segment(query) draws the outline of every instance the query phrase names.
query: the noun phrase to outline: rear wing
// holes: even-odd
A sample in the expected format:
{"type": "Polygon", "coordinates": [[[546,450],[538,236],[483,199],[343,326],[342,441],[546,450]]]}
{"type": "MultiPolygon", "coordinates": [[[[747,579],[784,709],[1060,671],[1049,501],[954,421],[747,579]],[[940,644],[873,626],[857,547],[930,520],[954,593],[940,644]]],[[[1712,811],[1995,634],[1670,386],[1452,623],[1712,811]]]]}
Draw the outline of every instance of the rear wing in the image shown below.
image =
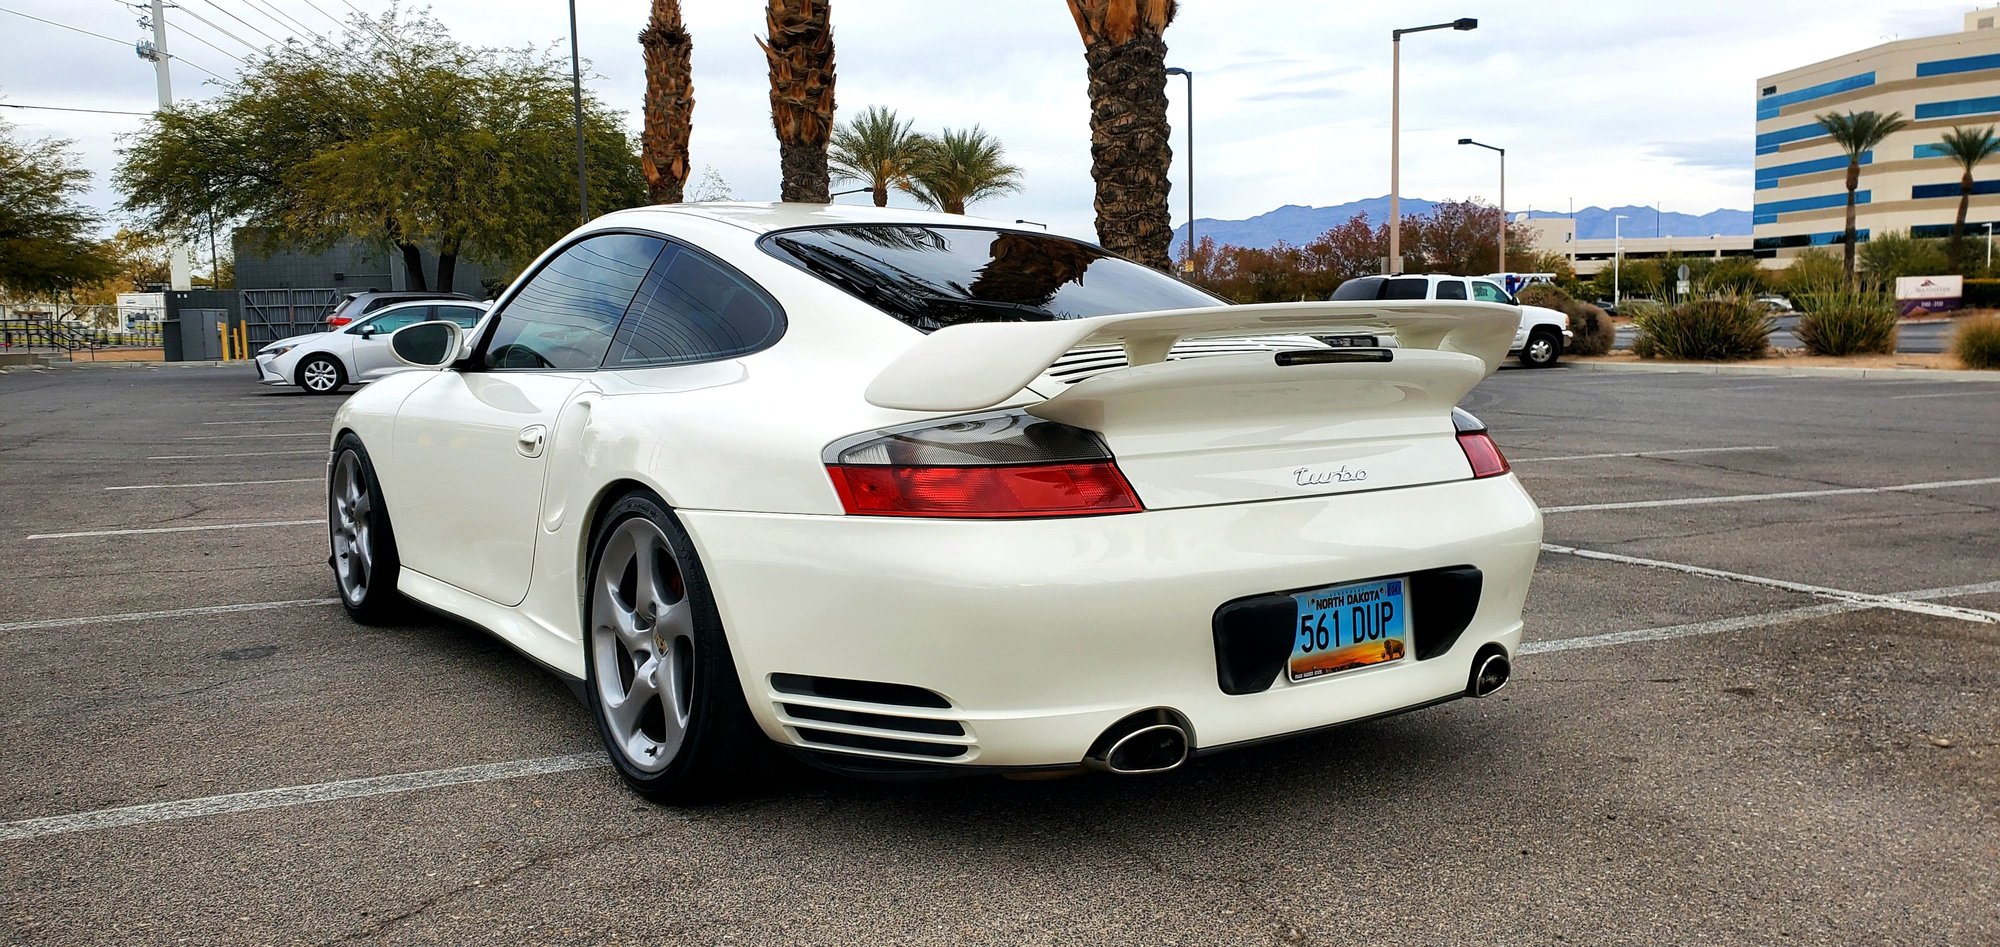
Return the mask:
{"type": "Polygon", "coordinates": [[[1186,339],[1282,334],[1316,336],[1370,332],[1394,335],[1399,346],[1457,353],[1481,360],[1488,375],[1497,370],[1512,343],[1520,318],[1518,308],[1495,303],[1448,301],[1331,301],[1224,306],[1111,315],[1037,323],[970,323],[940,329],[922,338],[885,367],[866,388],[865,399],[880,407],[918,411],[976,411],[1011,399],[1074,347],[1120,344],[1129,368],[1164,361],[1177,343],[1186,339]]]}

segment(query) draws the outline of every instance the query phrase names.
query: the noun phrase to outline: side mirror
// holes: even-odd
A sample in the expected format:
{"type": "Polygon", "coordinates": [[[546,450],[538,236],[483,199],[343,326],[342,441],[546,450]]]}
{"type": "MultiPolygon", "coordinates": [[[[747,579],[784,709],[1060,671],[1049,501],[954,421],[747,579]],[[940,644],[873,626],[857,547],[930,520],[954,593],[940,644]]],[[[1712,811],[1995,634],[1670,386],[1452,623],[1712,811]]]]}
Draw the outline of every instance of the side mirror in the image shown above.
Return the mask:
{"type": "Polygon", "coordinates": [[[356,330],[356,334],[362,338],[371,338],[377,334],[378,330],[373,326],[369,325],[356,330]]]}
{"type": "Polygon", "coordinates": [[[392,355],[399,363],[418,368],[441,369],[455,362],[460,356],[464,340],[464,330],[455,323],[448,321],[426,321],[412,324],[390,334],[389,344],[392,355]]]}

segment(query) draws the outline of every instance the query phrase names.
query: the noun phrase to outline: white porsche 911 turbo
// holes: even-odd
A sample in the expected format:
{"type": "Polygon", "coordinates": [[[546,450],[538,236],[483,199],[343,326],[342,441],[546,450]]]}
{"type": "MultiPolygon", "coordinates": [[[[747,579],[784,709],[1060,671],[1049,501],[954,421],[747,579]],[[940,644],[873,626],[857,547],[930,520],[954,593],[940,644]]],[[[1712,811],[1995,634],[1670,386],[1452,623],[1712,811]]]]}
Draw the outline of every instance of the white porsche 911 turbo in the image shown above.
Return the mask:
{"type": "Polygon", "coordinates": [[[1541,535],[1541,516],[1480,424],[1453,405],[1503,360],[1519,318],[1511,307],[1475,302],[1322,302],[1238,306],[1086,243],[973,218],[844,205],[686,204],[613,212],[572,233],[528,268],[472,336],[450,321],[418,322],[391,337],[397,359],[430,370],[390,374],[348,399],[335,418],[329,473],[331,560],[346,609],[360,621],[387,620],[404,597],[483,627],[582,686],[617,770],[639,793],[669,802],[726,790],[766,739],[839,771],[879,774],[1095,769],[1153,773],[1218,750],[1489,692],[1506,681],[1541,535]]]}

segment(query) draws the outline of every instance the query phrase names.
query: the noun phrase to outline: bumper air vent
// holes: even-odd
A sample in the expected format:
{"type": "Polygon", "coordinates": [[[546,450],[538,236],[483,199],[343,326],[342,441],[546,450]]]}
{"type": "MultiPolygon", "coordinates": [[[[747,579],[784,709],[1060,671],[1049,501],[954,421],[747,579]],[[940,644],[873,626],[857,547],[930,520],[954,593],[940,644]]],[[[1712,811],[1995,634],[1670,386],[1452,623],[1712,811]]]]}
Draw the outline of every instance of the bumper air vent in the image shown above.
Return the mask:
{"type": "Polygon", "coordinates": [[[908,685],[780,673],[770,677],[778,718],[799,745],[810,749],[918,761],[944,761],[968,758],[976,752],[977,741],[946,699],[933,691],[908,685]]]}

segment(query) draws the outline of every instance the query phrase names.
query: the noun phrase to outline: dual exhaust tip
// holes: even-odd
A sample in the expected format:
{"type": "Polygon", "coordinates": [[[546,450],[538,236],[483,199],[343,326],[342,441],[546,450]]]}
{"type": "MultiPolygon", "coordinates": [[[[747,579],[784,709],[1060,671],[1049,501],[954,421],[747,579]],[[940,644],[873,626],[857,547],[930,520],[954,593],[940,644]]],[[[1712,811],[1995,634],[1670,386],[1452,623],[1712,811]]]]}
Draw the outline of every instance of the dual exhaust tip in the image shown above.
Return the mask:
{"type": "MultiPolygon", "coordinates": [[[[1187,727],[1177,714],[1162,708],[1133,714],[1106,730],[1083,760],[1089,768],[1122,775],[1146,775],[1167,772],[1178,768],[1190,758],[1191,742],[1187,727]]],[[[1496,644],[1489,644],[1476,654],[1468,680],[1467,695],[1476,698],[1487,697],[1504,687],[1511,676],[1511,663],[1504,649],[1496,644]]]]}

